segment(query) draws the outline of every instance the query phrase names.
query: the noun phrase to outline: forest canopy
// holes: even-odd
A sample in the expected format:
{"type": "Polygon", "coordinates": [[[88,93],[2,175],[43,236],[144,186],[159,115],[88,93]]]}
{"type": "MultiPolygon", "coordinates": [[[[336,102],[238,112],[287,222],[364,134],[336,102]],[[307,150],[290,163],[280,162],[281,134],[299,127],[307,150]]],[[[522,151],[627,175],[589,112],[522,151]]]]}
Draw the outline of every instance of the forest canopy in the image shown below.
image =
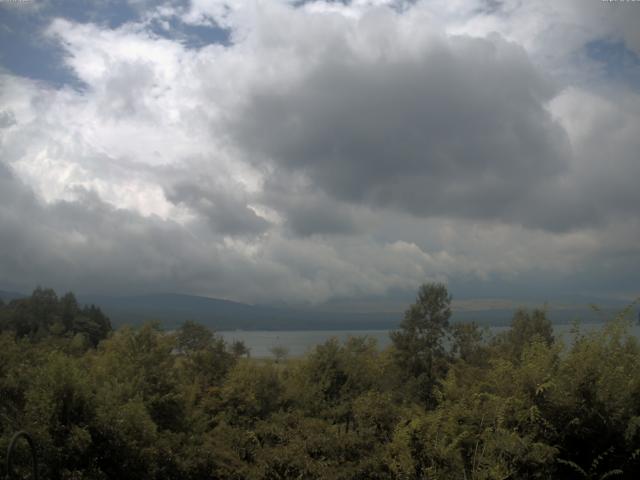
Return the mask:
{"type": "Polygon", "coordinates": [[[42,479],[501,479],[565,478],[570,479],[636,478],[640,470],[640,344],[630,332],[630,321],[624,311],[596,331],[582,332],[577,324],[570,339],[555,338],[544,310],[518,310],[509,329],[494,336],[472,323],[449,323],[451,297],[443,284],[427,284],[420,287],[415,303],[409,306],[389,348],[381,350],[370,337],[354,337],[342,343],[332,338],[302,358],[253,359],[243,344],[228,345],[218,334],[190,321],[174,332],[164,332],[157,323],[112,331],[109,320],[96,306],[80,307],[72,293],[59,298],[52,290],[37,288],[31,297],[0,304],[0,449],[4,453],[14,432],[26,429],[36,442],[42,479]]]}

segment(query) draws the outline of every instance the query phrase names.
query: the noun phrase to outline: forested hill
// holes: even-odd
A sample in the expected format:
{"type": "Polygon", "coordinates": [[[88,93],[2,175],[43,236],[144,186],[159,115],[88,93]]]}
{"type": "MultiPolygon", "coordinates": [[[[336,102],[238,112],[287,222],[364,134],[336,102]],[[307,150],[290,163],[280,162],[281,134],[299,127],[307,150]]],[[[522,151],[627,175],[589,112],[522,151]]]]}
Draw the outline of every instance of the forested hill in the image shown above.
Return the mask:
{"type": "Polygon", "coordinates": [[[251,305],[225,300],[197,296],[174,294],[152,294],[150,295],[114,297],[110,296],[79,296],[80,302],[99,305],[111,319],[115,326],[126,324],[138,325],[150,320],[157,320],[166,328],[176,328],[186,320],[196,321],[216,330],[291,330],[382,329],[395,328],[401,317],[401,313],[367,313],[331,312],[309,309],[278,308],[261,305],[251,305]]]}
{"type": "MultiPolygon", "coordinates": [[[[339,308],[326,309],[321,306],[307,309],[248,304],[207,297],[167,293],[130,296],[77,295],[78,303],[84,305],[97,305],[109,317],[113,325],[140,325],[150,320],[159,321],[165,329],[174,329],[187,320],[192,320],[219,331],[226,330],[367,330],[396,328],[402,318],[403,309],[394,310],[360,312],[346,311],[339,308]]],[[[600,314],[589,309],[590,298],[571,299],[575,307],[565,308],[548,307],[549,319],[554,323],[567,323],[578,317],[585,322],[598,321],[623,307],[622,303],[606,303],[598,301],[604,312],[600,314]]],[[[452,322],[476,321],[484,326],[508,325],[516,308],[467,309],[463,310],[453,307],[452,322]]],[[[25,298],[24,293],[0,291],[0,298],[6,302],[19,298],[25,298]]]]}
{"type": "MultiPolygon", "coordinates": [[[[360,312],[346,311],[337,308],[327,309],[320,307],[302,309],[261,305],[251,305],[232,301],[199,296],[168,293],[131,296],[77,295],[78,303],[82,305],[96,305],[108,316],[115,327],[123,325],[140,325],[149,321],[158,321],[166,329],[174,329],[187,320],[195,321],[218,331],[227,330],[358,330],[392,329],[397,327],[403,315],[402,309],[394,310],[360,312]]],[[[552,323],[568,323],[577,318],[584,322],[596,322],[610,316],[624,307],[624,303],[608,303],[598,300],[602,312],[596,312],[589,308],[590,299],[576,298],[570,301],[576,306],[559,308],[551,306],[546,310],[552,323]]],[[[463,310],[453,307],[452,322],[463,322],[474,321],[480,324],[490,326],[508,325],[516,308],[467,309],[463,310]]],[[[0,299],[6,302],[14,299],[27,298],[26,294],[0,290],[0,299]]]]}
{"type": "Polygon", "coordinates": [[[0,300],[5,301],[3,302],[8,302],[12,300],[26,297],[26,295],[16,292],[0,290],[0,300]]]}

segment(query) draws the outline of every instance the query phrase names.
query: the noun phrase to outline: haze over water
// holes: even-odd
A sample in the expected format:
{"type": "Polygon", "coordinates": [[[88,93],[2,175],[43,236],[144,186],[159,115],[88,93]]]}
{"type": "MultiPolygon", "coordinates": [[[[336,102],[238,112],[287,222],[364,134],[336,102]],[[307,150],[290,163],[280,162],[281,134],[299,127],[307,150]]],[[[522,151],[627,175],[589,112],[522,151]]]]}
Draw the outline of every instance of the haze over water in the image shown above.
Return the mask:
{"type": "MultiPolygon", "coordinates": [[[[344,342],[350,337],[367,337],[375,340],[379,348],[386,348],[392,343],[389,336],[390,330],[323,330],[321,331],[224,331],[218,332],[228,343],[237,340],[243,341],[250,350],[251,356],[257,358],[272,357],[271,349],[277,346],[287,347],[289,356],[301,356],[307,353],[317,346],[332,338],[337,338],[340,342],[344,342]]],[[[572,324],[556,324],[554,328],[554,334],[568,342],[571,338],[572,324]]],[[[586,333],[602,328],[604,323],[586,323],[580,325],[580,331],[586,333]]],[[[495,335],[507,330],[508,326],[493,326],[487,328],[491,336],[495,335]]],[[[630,330],[636,338],[640,338],[640,325],[635,322],[630,330]]]]}

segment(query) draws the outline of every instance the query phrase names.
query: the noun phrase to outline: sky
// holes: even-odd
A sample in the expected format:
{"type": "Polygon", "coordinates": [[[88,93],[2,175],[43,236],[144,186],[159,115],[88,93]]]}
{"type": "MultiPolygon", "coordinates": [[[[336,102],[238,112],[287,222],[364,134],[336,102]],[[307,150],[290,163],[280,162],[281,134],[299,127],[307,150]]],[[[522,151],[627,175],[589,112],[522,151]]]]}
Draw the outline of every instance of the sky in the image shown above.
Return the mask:
{"type": "Polygon", "coordinates": [[[331,302],[376,305],[412,297],[421,283],[444,281],[455,298],[549,301],[572,297],[633,299],[640,289],[640,2],[515,0],[346,0],[340,1],[226,0],[0,0],[0,290],[28,291],[39,285],[83,293],[116,295],[167,292],[201,295],[257,304],[320,305],[331,302]]]}

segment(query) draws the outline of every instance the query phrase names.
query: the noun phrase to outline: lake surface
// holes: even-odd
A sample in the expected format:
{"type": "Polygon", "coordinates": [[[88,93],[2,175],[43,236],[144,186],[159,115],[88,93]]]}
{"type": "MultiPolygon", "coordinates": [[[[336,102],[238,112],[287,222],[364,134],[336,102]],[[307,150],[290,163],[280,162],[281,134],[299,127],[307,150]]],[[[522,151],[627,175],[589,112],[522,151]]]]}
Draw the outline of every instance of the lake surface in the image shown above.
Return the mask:
{"type": "MultiPolygon", "coordinates": [[[[373,338],[381,349],[390,345],[389,330],[324,330],[322,331],[224,331],[218,332],[228,343],[240,339],[250,349],[252,357],[272,357],[271,349],[277,346],[287,347],[289,356],[301,356],[307,353],[315,347],[333,337],[342,342],[353,336],[373,338]]],[[[554,332],[557,337],[567,338],[572,328],[570,324],[554,325],[554,332]]],[[[600,323],[586,323],[581,325],[581,331],[586,332],[600,329],[604,325],[600,323]]],[[[500,327],[489,327],[490,334],[494,335],[510,328],[502,326],[500,327]]],[[[631,332],[640,339],[640,325],[634,324],[631,332]]]]}

